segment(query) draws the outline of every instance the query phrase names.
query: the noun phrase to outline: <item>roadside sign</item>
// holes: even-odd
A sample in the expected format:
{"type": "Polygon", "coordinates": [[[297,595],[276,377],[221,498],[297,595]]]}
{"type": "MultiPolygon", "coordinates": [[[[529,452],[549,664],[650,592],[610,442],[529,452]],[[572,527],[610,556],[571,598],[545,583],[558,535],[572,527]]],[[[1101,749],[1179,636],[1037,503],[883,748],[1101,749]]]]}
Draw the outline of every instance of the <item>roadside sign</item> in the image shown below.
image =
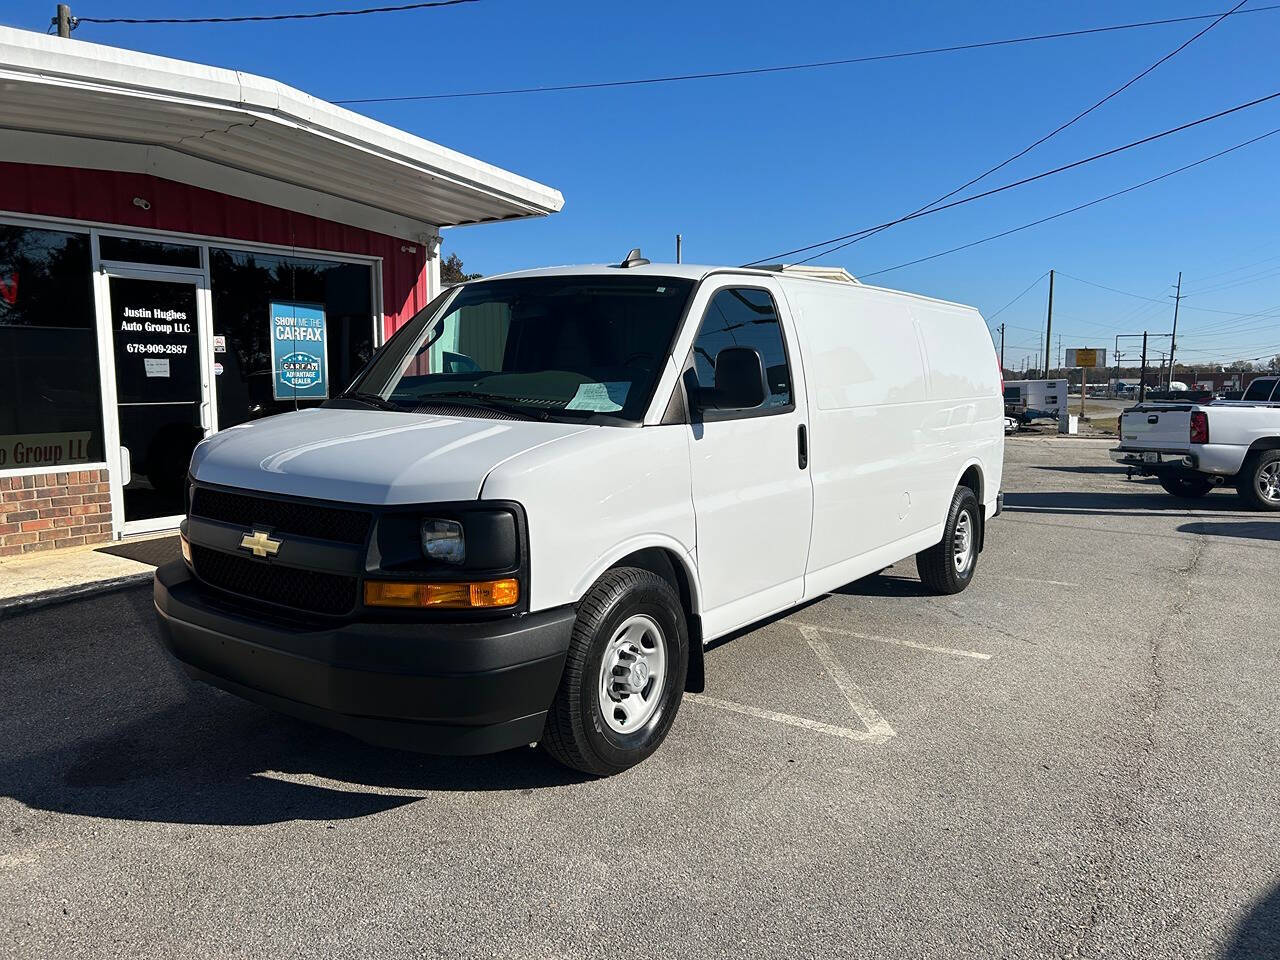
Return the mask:
{"type": "Polygon", "coordinates": [[[1066,352],[1066,366],[1070,368],[1097,368],[1106,366],[1106,348],[1068,348],[1066,352]]]}

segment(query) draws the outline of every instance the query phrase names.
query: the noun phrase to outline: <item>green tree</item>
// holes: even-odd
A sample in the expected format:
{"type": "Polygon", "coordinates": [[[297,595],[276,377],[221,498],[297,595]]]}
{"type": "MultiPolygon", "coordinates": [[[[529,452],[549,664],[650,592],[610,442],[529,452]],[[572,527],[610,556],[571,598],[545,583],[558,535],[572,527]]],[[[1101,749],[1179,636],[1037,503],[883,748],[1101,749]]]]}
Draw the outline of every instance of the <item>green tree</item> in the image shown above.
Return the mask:
{"type": "Polygon", "coordinates": [[[479,273],[466,274],[462,260],[455,251],[442,262],[440,274],[442,284],[454,284],[481,278],[483,275],[479,273]]]}

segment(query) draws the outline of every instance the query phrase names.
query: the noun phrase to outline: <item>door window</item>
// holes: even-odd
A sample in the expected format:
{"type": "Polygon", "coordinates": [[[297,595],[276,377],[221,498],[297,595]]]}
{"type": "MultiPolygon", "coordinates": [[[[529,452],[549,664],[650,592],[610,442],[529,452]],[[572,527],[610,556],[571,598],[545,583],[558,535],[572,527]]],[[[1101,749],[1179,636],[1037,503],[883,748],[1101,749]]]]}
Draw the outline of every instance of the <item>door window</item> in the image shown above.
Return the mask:
{"type": "MultiPolygon", "coordinates": [[[[716,358],[720,350],[734,346],[755,348],[760,355],[764,366],[769,392],[764,405],[766,412],[784,412],[794,408],[792,382],[781,328],[776,307],[770,293],[758,288],[727,288],[716,293],[709,304],[693,347],[693,367],[700,387],[706,389],[714,388],[716,358]]],[[[754,414],[758,415],[759,411],[746,411],[735,415],[754,414]]]]}
{"type": "Polygon", "coordinates": [[[196,285],[191,282],[153,280],[112,276],[109,286],[120,442],[127,449],[131,475],[122,477],[126,522],[173,516],[183,512],[183,484],[194,447],[204,436],[200,413],[203,397],[197,317],[196,285]]]}
{"type": "Polygon", "coordinates": [[[1277,383],[1275,379],[1258,379],[1251,383],[1242,398],[1244,401],[1263,402],[1267,401],[1277,383]]]}

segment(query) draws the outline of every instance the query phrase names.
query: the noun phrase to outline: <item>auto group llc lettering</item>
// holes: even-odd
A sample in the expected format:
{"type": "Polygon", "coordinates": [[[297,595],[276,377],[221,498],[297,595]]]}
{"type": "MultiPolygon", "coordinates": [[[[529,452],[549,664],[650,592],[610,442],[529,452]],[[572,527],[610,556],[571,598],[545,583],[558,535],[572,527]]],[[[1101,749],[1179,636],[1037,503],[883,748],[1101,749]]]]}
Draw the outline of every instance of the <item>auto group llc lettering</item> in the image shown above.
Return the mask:
{"type": "Polygon", "coordinates": [[[188,334],[192,332],[191,324],[187,321],[186,311],[164,308],[141,308],[125,307],[122,312],[125,318],[120,325],[120,330],[126,332],[142,332],[166,334],[188,334]]]}

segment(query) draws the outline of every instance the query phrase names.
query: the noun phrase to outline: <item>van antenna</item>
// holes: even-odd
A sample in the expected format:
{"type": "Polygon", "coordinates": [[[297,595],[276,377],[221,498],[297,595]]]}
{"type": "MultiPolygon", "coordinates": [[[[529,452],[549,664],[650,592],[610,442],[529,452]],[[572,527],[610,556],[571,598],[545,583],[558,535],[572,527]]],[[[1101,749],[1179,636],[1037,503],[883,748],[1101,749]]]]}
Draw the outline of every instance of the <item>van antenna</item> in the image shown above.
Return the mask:
{"type": "Polygon", "coordinates": [[[630,250],[624,260],[618,266],[623,269],[650,264],[651,261],[643,257],[641,253],[641,249],[638,247],[630,250]]]}

